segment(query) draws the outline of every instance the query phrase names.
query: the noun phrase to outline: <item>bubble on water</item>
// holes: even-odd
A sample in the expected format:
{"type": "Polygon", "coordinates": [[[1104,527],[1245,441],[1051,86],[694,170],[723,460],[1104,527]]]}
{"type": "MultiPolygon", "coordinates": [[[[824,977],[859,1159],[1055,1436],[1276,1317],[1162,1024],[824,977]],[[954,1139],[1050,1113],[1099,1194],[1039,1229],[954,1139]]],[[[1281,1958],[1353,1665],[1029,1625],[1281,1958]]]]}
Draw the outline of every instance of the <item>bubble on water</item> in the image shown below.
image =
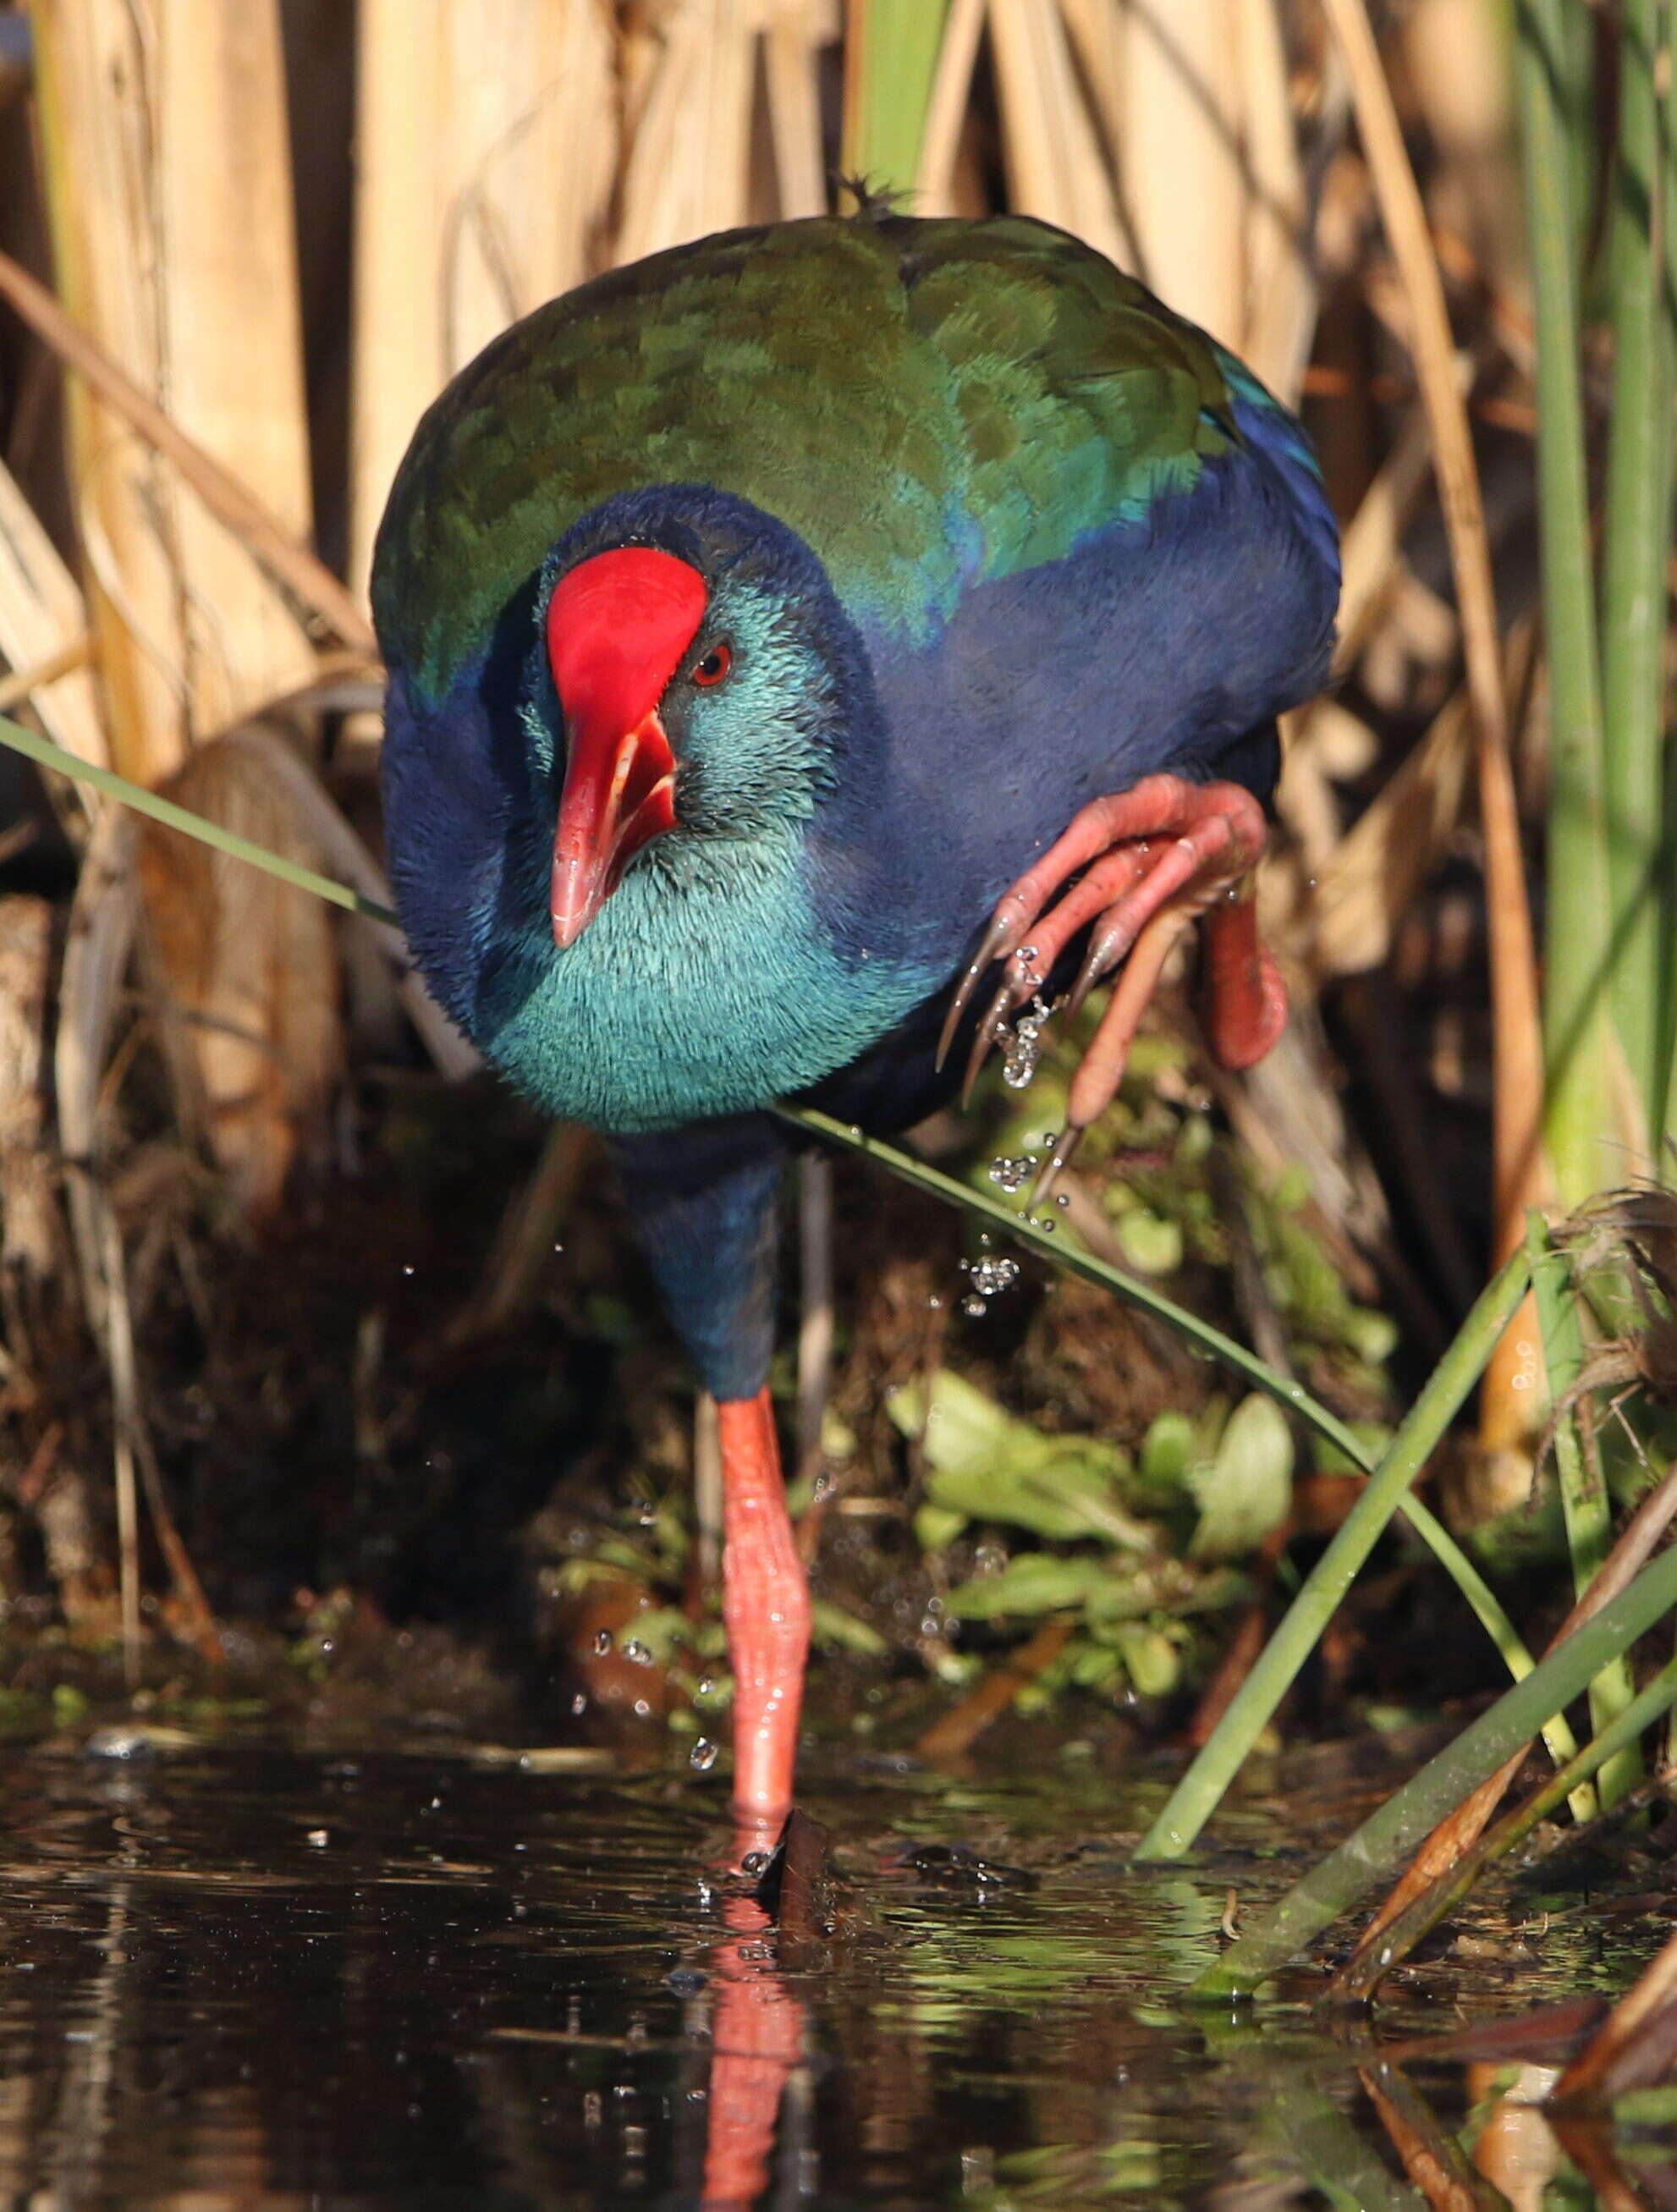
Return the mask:
{"type": "Polygon", "coordinates": [[[703,1736],[696,1740],[690,1753],[690,1765],[700,1773],[708,1771],[715,1764],[719,1755],[719,1747],[703,1736]]]}
{"type": "Polygon", "coordinates": [[[595,1636],[593,1646],[596,1656],[605,1656],[611,1652],[612,1646],[612,1638],[610,1631],[602,1629],[595,1636]]]}
{"type": "Polygon", "coordinates": [[[928,1309],[933,1311],[942,1310],[943,1301],[941,1297],[934,1293],[928,1297],[927,1302],[928,1309]]]}
{"type": "Polygon", "coordinates": [[[642,1719],[650,1717],[652,1709],[649,1700],[643,1698],[635,1700],[633,1710],[636,1717],[642,1719]]]}
{"type": "Polygon", "coordinates": [[[975,1319],[983,1317],[987,1312],[987,1303],[982,1297],[972,1295],[963,1299],[961,1310],[968,1316],[975,1319]]]}

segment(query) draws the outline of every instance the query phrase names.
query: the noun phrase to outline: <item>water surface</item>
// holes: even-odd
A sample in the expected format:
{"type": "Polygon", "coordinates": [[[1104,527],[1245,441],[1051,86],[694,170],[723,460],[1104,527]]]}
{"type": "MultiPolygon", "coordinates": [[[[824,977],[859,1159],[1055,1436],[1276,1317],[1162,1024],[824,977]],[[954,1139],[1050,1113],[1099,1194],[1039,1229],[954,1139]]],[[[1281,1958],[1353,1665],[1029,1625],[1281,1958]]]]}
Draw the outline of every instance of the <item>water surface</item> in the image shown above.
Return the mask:
{"type": "MultiPolygon", "coordinates": [[[[1245,1912],[1275,1893],[1334,1829],[1335,1813],[1298,1792],[1231,1814],[1218,1855],[1188,1869],[1127,1871],[1123,1850],[1159,1799],[1088,1772],[1051,1786],[850,1770],[815,1783],[805,1803],[831,1832],[829,1930],[785,1946],[727,1867],[731,1835],[720,1775],[618,1778],[427,1753],[322,1757],[258,1744],[111,1759],[74,1748],[9,1752],[0,1832],[0,2204],[39,2207],[617,2207],[748,2203],[822,2207],[1210,2205],[1231,2212],[1332,2203],[1417,2205],[1358,2064],[1370,2055],[1366,2025],[1328,2033],[1293,1991],[1231,2015],[1194,2012],[1181,1993],[1217,1947],[1231,1888],[1245,1912]]],[[[1535,1917],[1524,1932],[1505,1914],[1468,1966],[1421,1972],[1381,2029],[1412,2035],[1625,1983],[1664,1929],[1535,1917]]],[[[1469,2090],[1459,2069],[1421,2068],[1413,2078],[1448,2127],[1460,2127],[1469,2090]]],[[[1523,2199],[1533,2205],[1590,2203],[1559,2178],[1523,2199]]]]}

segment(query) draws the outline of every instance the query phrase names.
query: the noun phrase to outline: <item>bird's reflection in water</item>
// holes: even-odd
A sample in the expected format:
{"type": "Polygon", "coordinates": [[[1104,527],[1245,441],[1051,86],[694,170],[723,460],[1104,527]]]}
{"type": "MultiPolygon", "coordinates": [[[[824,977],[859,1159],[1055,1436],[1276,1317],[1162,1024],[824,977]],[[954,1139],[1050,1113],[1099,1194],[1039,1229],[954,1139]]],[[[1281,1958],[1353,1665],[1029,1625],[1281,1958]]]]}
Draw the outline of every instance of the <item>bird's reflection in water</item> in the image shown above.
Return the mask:
{"type": "MultiPolygon", "coordinates": [[[[755,1894],[743,1891],[728,1898],[723,1913],[729,1933],[713,1954],[712,2057],[704,2175],[703,2212],[740,2212],[755,2203],[770,2179],[781,2109],[788,2084],[804,2058],[805,2007],[788,1990],[776,1966],[774,1920],[755,1894]]],[[[743,1824],[736,1838],[736,1866],[763,1849],[763,1833],[743,1824]]]]}

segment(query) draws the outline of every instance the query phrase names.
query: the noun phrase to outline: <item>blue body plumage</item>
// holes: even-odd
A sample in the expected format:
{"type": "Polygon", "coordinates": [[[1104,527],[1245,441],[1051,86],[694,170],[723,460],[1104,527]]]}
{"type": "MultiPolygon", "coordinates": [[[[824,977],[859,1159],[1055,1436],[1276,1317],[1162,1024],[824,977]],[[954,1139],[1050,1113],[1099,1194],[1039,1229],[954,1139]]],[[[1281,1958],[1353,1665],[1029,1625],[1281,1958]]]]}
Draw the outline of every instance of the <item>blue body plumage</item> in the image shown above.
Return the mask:
{"type": "MultiPolygon", "coordinates": [[[[827,526],[763,499],[763,471],[733,465],[730,445],[700,477],[690,439],[670,436],[626,459],[627,487],[552,499],[557,526],[482,627],[486,639],[451,665],[408,613],[424,527],[410,515],[381,548],[380,630],[392,666],[386,773],[392,877],[415,953],[445,1005],[495,1061],[550,1111],[608,1131],[665,1299],[713,1392],[748,1397],[760,1386],[770,1349],[774,1192],[787,1139],[758,1108],[803,1092],[876,1129],[904,1126],[948,1092],[932,1065],[940,1009],[999,896],[1089,800],[1164,769],[1198,781],[1231,778],[1267,800],[1279,763],[1273,719],[1324,679],[1339,587],[1335,530],[1302,432],[1242,368],[1108,270],[1129,315],[1151,314],[1161,334],[1159,377],[1189,381],[1176,447],[1161,447],[1152,414],[1125,494],[1091,514],[1088,479],[1122,477],[1106,444],[1084,461],[1060,416],[1084,410],[1095,341],[1079,320],[1067,364],[1041,368],[1078,527],[1049,526],[1056,468],[1025,454],[1007,475],[1006,425],[969,408],[983,512],[942,510],[924,595],[855,587],[849,514],[827,526]],[[603,548],[653,546],[696,568],[710,596],[695,651],[726,630],[734,668],[714,695],[672,685],[663,710],[677,760],[677,829],[640,850],[584,933],[559,951],[549,926],[546,885],[565,758],[564,720],[538,641],[553,581],[603,548]]],[[[422,430],[392,506],[449,494],[447,438],[422,430]]],[[[852,425],[855,497],[865,508],[914,457],[907,443],[881,458],[852,425]]],[[[1069,286],[1103,284],[1104,263],[1039,226],[1011,224],[1039,263],[1050,240],[1069,286]]],[[[913,300],[917,234],[963,227],[884,223],[913,300]]],[[[976,257],[987,283],[1006,258],[998,240],[976,257]]],[[[1087,442],[1118,434],[1091,419],[1087,442]]]]}

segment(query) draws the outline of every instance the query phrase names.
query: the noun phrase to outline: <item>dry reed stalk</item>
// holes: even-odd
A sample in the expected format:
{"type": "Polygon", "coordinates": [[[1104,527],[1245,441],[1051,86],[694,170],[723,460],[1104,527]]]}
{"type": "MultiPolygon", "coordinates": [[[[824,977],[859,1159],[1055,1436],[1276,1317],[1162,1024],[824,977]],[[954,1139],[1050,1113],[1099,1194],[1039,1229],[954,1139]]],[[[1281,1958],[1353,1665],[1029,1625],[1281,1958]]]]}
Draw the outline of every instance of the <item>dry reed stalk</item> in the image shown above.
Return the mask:
{"type": "MultiPolygon", "coordinates": [[[[166,323],[155,387],[173,417],[260,501],[292,541],[307,543],[313,527],[291,167],[278,0],[151,0],[155,45],[154,210],[159,283],[166,323]]],[[[296,613],[236,531],[190,499],[178,503],[180,620],[188,713],[194,732],[218,726],[313,672],[313,647],[296,613]]]]}
{"type": "MultiPolygon", "coordinates": [[[[1435,221],[1459,234],[1470,252],[1481,281],[1494,290],[1525,291],[1527,280],[1521,265],[1522,230],[1516,194],[1509,188],[1516,155],[1506,27],[1482,0],[1415,0],[1401,18],[1404,61],[1435,154],[1427,198],[1435,221]]],[[[1530,336],[1528,319],[1526,364],[1529,366],[1530,336]]]]}
{"type": "Polygon", "coordinates": [[[1677,1935],[1671,1936],[1628,1993],[1619,2000],[1583,2051],[1571,2064],[1556,2086],[1551,2101],[1557,2106],[1609,2103],[1629,2092],[1668,2079],[1677,2061],[1677,1935]]]}
{"type": "Polygon", "coordinates": [[[992,0],[987,20],[994,60],[1011,208],[1067,228],[1113,260],[1133,265],[1133,245],[1120,216],[1113,180],[1079,84],[1064,21],[1054,0],[992,0]]]}
{"type": "MultiPolygon", "coordinates": [[[[227,734],[221,742],[229,750],[248,757],[260,778],[283,797],[289,817],[301,841],[319,851],[321,870],[386,909],[392,904],[388,882],[363,842],[302,757],[269,723],[257,719],[227,734]]],[[[362,916],[355,916],[351,925],[368,935],[398,975],[398,994],[417,1034],[439,1073],[450,1080],[461,1080],[481,1067],[479,1054],[438,1006],[412,961],[399,930],[362,916]]]]}
{"type": "Polygon", "coordinates": [[[360,0],[351,459],[351,576],[363,584],[388,486],[419,415],[447,380],[507,324],[592,273],[616,166],[618,128],[612,27],[601,0],[360,0]]]}
{"type": "MultiPolygon", "coordinates": [[[[1322,0],[1352,76],[1353,102],[1383,222],[1409,303],[1414,363],[1428,419],[1462,628],[1467,685],[1476,728],[1494,1024],[1493,1264],[1520,1243],[1527,1207],[1545,1201],[1551,1188],[1540,1127],[1545,1084],[1535,952],[1511,765],[1493,583],[1478,475],[1439,268],[1364,0],[1322,0]]],[[[1480,1442],[1489,1451],[1523,1450],[1542,1400],[1536,1378],[1535,1327],[1528,1307],[1502,1337],[1482,1384],[1480,1442]]]]}
{"type": "Polygon", "coordinates": [[[1253,370],[1287,404],[1297,404],[1316,320],[1319,292],[1305,242],[1306,215],[1304,185],[1290,91],[1283,27],[1278,0],[1239,0],[1237,18],[1241,111],[1247,173],[1243,256],[1246,284],[1241,352],[1253,370]]]}
{"type": "MultiPolygon", "coordinates": [[[[208,847],[148,823],[140,830],[139,869],[155,942],[174,994],[190,1019],[168,1027],[171,1042],[191,1048],[178,1073],[183,1084],[196,1080],[205,1110],[209,1136],[240,1209],[254,1218],[274,1215],[298,1155],[323,1152],[330,1098],[343,1071],[343,1050],[337,1000],[337,969],[327,908],[308,894],[208,847]]],[[[251,750],[211,743],[197,747],[167,787],[167,796],[287,858],[319,868],[325,856],[299,818],[288,788],[251,750]]]]}
{"type": "MultiPolygon", "coordinates": [[[[310,550],[294,540],[254,495],[189,435],[74,321],[54,295],[9,257],[0,252],[0,295],[73,371],[71,414],[78,380],[90,386],[110,412],[131,428],[141,444],[173,465],[207,508],[240,538],[270,575],[336,633],[346,646],[370,657],[377,652],[372,625],[350,593],[310,550]]],[[[89,551],[90,566],[112,576],[113,541],[94,518],[96,549],[89,551]]]]}
{"type": "Polygon", "coordinates": [[[1122,196],[1145,279],[1174,308],[1232,347],[1242,343],[1246,302],[1243,242],[1248,199],[1241,128],[1240,45],[1233,32],[1230,0],[1128,0],[1123,74],[1122,196]]]}
{"type": "Polygon", "coordinates": [[[37,672],[27,694],[43,729],[62,747],[101,767],[110,765],[97,689],[86,665],[92,646],[83,594],[9,472],[0,467],[0,652],[15,672],[37,672]]]}
{"type": "MultiPolygon", "coordinates": [[[[161,0],[142,15],[118,0],[37,0],[38,93],[45,185],[61,292],[70,319],[153,401],[243,484],[293,543],[308,531],[308,471],[277,0],[226,9],[215,0],[161,0]]],[[[115,766],[153,784],[184,758],[192,727],[214,726],[309,667],[307,636],[240,532],[182,496],[177,475],[109,402],[73,385],[70,417],[78,513],[90,568],[115,766]]]]}
{"type": "Polygon", "coordinates": [[[818,64],[819,49],[835,41],[840,28],[836,7],[827,0],[767,0],[769,12],[763,34],[765,79],[781,218],[791,221],[820,215],[827,211],[828,198],[823,147],[818,64]]]}
{"type": "Polygon", "coordinates": [[[20,893],[0,897],[0,1264],[42,1280],[52,1275],[64,1252],[64,1233],[57,1193],[57,1171],[46,1127],[45,1042],[48,1032],[53,962],[54,914],[47,900],[20,893]]]}
{"type": "Polygon", "coordinates": [[[621,218],[611,258],[618,266],[672,245],[740,224],[747,219],[751,147],[751,96],[759,7],[750,0],[679,0],[659,27],[661,47],[652,63],[623,178],[621,218]]]}
{"type": "Polygon", "coordinates": [[[987,0],[951,0],[929,98],[915,185],[913,212],[924,216],[944,216],[956,213],[955,175],[987,0]]]}
{"type": "Polygon", "coordinates": [[[101,1079],[121,987],[133,945],[139,910],[134,866],[137,823],[125,807],[102,807],[84,854],[71,908],[58,988],[58,1018],[53,1052],[53,1088],[58,1141],[73,1243],[86,1312],[96,1334],[105,1328],[101,1236],[91,1197],[101,1152],[100,1116],[101,1079]]]}
{"type": "Polygon", "coordinates": [[[1313,908],[1311,963],[1319,976],[1350,975],[1382,965],[1388,957],[1395,929],[1430,873],[1461,817],[1472,757],[1472,729],[1465,694],[1455,694],[1352,826],[1321,862],[1313,908]]]}

